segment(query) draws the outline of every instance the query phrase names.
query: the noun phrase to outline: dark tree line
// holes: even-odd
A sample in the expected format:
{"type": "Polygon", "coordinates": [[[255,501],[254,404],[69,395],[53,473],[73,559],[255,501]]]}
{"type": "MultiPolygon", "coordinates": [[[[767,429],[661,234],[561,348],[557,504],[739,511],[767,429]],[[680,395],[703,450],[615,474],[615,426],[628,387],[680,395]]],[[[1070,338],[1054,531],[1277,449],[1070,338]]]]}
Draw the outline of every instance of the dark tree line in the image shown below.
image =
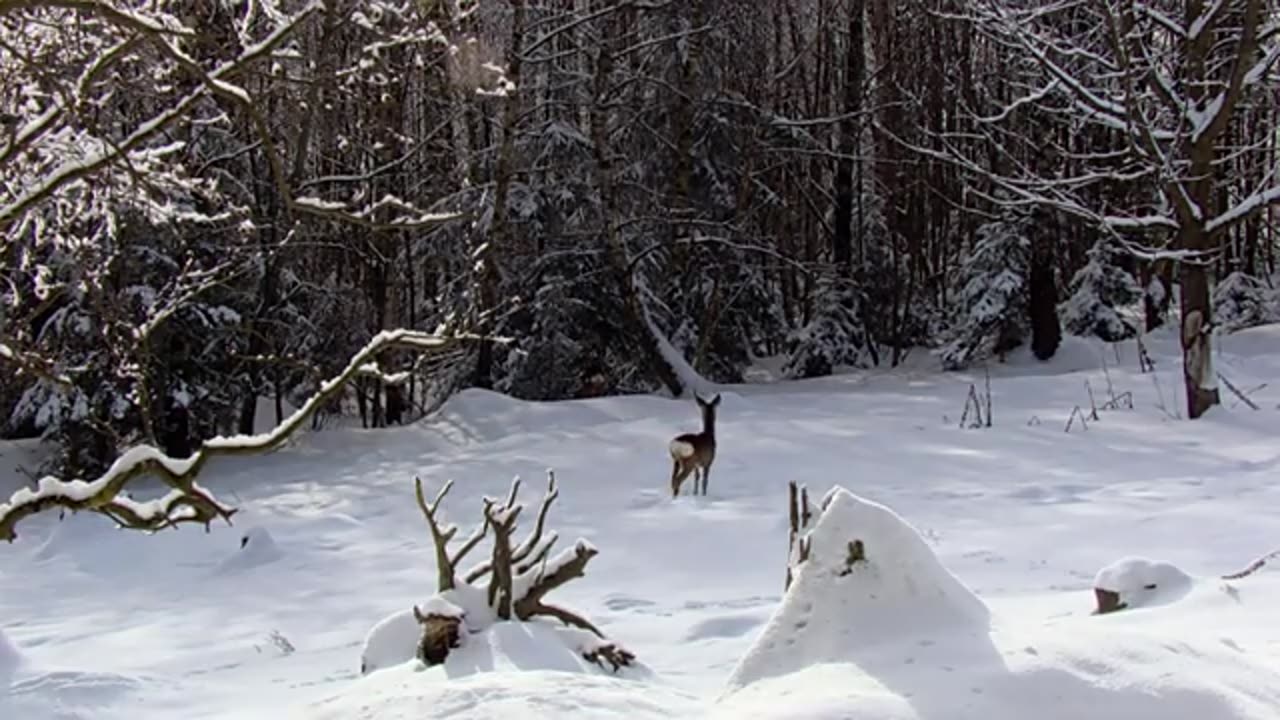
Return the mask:
{"type": "Polygon", "coordinates": [[[56,440],[63,471],[100,470],[123,447],[142,440],[183,456],[207,438],[275,422],[380,331],[400,327],[469,331],[513,342],[469,344],[427,362],[390,348],[376,362],[404,382],[366,376],[333,408],[374,427],[413,419],[458,388],[479,385],[535,400],[687,388],[699,376],[732,383],[760,356],[783,356],[789,377],[902,361],[907,353],[937,351],[945,367],[967,367],[1024,345],[1049,358],[1064,331],[1118,341],[1176,317],[1186,345],[1190,415],[1217,401],[1204,370],[1213,322],[1235,327],[1273,320],[1277,202],[1277,3],[1265,0],[1021,3],[1008,0],[365,0],[155,1],[0,0],[0,346],[5,434],[56,440]]]}

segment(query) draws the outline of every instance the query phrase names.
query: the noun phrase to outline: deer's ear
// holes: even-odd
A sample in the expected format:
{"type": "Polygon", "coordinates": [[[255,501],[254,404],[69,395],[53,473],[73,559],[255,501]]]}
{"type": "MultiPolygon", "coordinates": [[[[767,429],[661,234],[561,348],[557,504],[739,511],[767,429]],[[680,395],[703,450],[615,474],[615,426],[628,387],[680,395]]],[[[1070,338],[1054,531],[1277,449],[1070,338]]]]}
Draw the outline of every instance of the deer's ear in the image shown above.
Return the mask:
{"type": "Polygon", "coordinates": [[[717,394],[709,403],[711,406],[715,407],[719,405],[721,400],[721,395],[717,394]]]}

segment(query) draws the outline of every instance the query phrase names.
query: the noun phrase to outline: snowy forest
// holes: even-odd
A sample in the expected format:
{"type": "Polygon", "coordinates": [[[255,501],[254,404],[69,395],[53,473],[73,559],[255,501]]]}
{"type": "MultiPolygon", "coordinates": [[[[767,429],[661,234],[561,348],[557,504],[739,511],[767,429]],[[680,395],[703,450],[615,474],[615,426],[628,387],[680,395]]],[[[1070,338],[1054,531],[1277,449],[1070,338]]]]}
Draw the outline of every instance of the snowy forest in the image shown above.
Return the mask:
{"type": "Polygon", "coordinates": [[[1280,715],[1280,548],[1280,453],[1280,0],[0,0],[0,717],[27,720],[339,720],[543,718],[864,718],[868,720],[1273,720],[1280,715]]]}
{"type": "Polygon", "coordinates": [[[1280,29],[1275,3],[1259,0],[1105,2],[964,0],[330,0],[0,0],[0,341],[2,430],[7,438],[43,437],[59,448],[48,471],[92,477],[138,442],[184,458],[212,436],[253,432],[263,397],[274,401],[273,424],[317,391],[381,331],[401,328],[470,339],[428,356],[388,344],[343,393],[326,398],[312,423],[344,413],[368,428],[403,423],[430,411],[459,389],[478,386],[533,401],[663,391],[682,397],[698,381],[737,382],[758,358],[778,358],[781,377],[808,379],[850,368],[896,365],[911,353],[934,353],[943,369],[977,368],[1024,344],[1049,359],[1065,333],[1121,342],[1168,322],[1181,323],[1189,417],[1219,402],[1210,356],[1213,334],[1275,320],[1280,29]]]}

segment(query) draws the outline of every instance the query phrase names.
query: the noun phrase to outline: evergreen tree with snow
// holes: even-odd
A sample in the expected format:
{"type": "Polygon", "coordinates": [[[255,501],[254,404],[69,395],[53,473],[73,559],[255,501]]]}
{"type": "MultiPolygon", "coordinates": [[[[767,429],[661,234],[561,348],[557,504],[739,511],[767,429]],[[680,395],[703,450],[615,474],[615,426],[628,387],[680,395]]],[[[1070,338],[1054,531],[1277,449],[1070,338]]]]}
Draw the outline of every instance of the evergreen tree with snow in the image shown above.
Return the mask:
{"type": "Polygon", "coordinates": [[[1274,322],[1280,321],[1280,303],[1276,291],[1257,278],[1238,269],[1230,274],[1215,286],[1212,300],[1217,324],[1227,331],[1238,330],[1274,322]]]}
{"type": "Polygon", "coordinates": [[[1001,355],[1021,345],[1028,335],[1028,278],[1031,250],[1027,216],[1008,211],[1002,218],[978,227],[974,247],[960,269],[956,296],[960,309],[946,334],[946,339],[939,352],[945,370],[962,369],[993,354],[1001,355]]]}
{"type": "Polygon", "coordinates": [[[788,357],[783,369],[784,376],[791,378],[808,378],[829,375],[840,366],[858,366],[866,364],[870,339],[862,317],[863,295],[848,283],[833,277],[825,277],[820,280],[816,295],[816,305],[812,318],[807,324],[791,333],[788,339],[788,357]]]}
{"type": "Polygon", "coordinates": [[[1110,239],[1103,237],[1087,253],[1087,262],[1072,278],[1070,298],[1061,306],[1063,322],[1068,332],[1077,335],[1094,335],[1107,342],[1115,342],[1135,336],[1137,330],[1136,321],[1122,311],[1138,302],[1144,294],[1134,277],[1121,267],[1118,262],[1122,255],[1110,239]]]}

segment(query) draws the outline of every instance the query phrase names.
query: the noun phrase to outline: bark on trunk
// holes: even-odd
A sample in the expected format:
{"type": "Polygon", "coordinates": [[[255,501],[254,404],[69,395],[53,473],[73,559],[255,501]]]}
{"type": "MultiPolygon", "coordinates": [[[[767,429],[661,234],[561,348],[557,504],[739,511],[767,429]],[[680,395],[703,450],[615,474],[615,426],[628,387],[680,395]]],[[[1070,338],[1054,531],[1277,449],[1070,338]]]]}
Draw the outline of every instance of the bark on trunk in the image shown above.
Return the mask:
{"type": "Polygon", "coordinates": [[[1220,400],[1211,359],[1211,324],[1205,318],[1211,318],[1210,295],[1206,268],[1201,264],[1184,263],[1181,281],[1182,336],[1184,379],[1186,392],[1188,417],[1192,419],[1200,418],[1211,406],[1219,404],[1220,400]]]}
{"type": "Polygon", "coordinates": [[[590,130],[594,153],[596,182],[601,194],[604,250],[615,286],[624,294],[625,323],[634,346],[644,357],[652,375],[676,397],[681,397],[685,388],[678,375],[663,356],[659,343],[648,323],[634,282],[633,271],[615,221],[618,204],[611,147],[609,141],[609,117],[604,106],[608,99],[614,59],[608,47],[602,47],[596,59],[593,75],[593,99],[589,115],[590,130]]]}

